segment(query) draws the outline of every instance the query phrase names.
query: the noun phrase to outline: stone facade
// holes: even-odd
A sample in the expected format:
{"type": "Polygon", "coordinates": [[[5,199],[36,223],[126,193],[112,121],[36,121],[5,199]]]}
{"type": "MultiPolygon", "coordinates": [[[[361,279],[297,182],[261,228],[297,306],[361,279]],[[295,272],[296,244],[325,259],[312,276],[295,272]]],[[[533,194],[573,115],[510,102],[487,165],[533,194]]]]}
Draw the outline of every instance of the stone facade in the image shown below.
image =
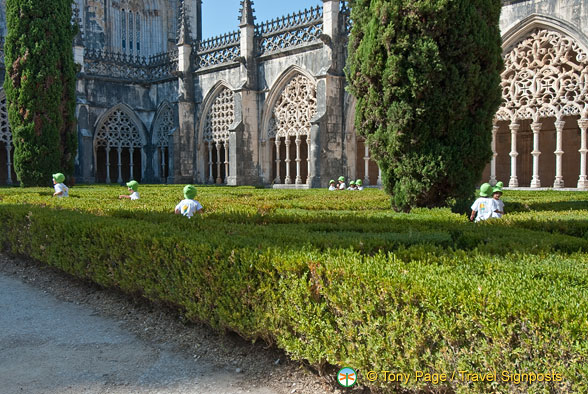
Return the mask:
{"type": "MultiPolygon", "coordinates": [[[[347,39],[351,23],[345,1],[325,0],[315,8],[256,24],[251,0],[242,0],[237,31],[203,41],[201,34],[201,0],[75,0],[73,13],[81,31],[74,41],[74,58],[81,67],[77,83],[77,107],[79,151],[76,161],[76,182],[125,182],[132,178],[145,182],[262,185],[287,188],[325,187],[330,179],[343,175],[374,186],[382,180],[376,163],[371,160],[369,149],[354,130],[355,99],[346,93],[344,71],[347,39]]],[[[501,23],[506,68],[503,74],[504,103],[496,117],[493,145],[494,156],[485,173],[485,179],[506,181],[511,186],[546,186],[587,188],[586,169],[587,94],[588,0],[529,0],[525,1],[504,1],[501,23]]],[[[11,139],[5,111],[5,97],[0,89],[0,184],[16,181],[11,166],[11,139]]],[[[5,0],[0,0],[0,33],[5,34],[5,0]]]]}

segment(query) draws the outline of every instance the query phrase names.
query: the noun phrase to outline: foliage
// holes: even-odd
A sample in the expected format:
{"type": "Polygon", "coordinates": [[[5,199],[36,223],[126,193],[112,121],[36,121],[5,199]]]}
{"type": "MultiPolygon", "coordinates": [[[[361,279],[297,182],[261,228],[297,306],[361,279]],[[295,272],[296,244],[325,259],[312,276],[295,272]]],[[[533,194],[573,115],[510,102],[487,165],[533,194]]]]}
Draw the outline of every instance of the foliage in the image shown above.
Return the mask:
{"type": "Polygon", "coordinates": [[[8,115],[13,135],[15,172],[22,186],[46,185],[51,183],[51,173],[62,172],[72,176],[77,146],[77,132],[75,128],[75,69],[72,50],[72,42],[76,29],[71,25],[72,11],[72,0],[6,0],[7,20],[7,34],[5,48],[6,73],[4,86],[8,104],[8,115]]]}
{"type": "Polygon", "coordinates": [[[386,1],[351,0],[351,17],[353,21],[346,72],[350,91],[357,99],[356,114],[356,130],[365,137],[382,171],[385,188],[392,196],[392,205],[396,210],[408,211],[415,207],[433,207],[446,206],[452,200],[463,209],[462,201],[470,198],[485,166],[492,156],[490,147],[492,120],[500,102],[501,38],[498,24],[501,8],[500,0],[430,0],[418,1],[406,0],[386,1]]]}
{"type": "Polygon", "coordinates": [[[69,199],[53,199],[49,189],[0,189],[0,244],[4,250],[36,259],[80,277],[158,302],[174,305],[190,319],[207,323],[220,330],[230,329],[251,340],[262,339],[334,376],[337,366],[350,366],[359,371],[360,382],[385,392],[458,392],[463,393],[508,392],[587,392],[588,367],[588,225],[588,204],[585,193],[507,191],[504,197],[507,214],[503,220],[474,224],[446,209],[415,209],[410,215],[388,211],[388,197],[379,190],[349,192],[258,190],[253,188],[199,187],[197,199],[205,206],[206,214],[191,220],[172,213],[173,208],[182,197],[182,186],[140,186],[141,201],[122,201],[117,198],[124,188],[110,186],[72,187],[69,199]],[[413,373],[417,370],[442,373],[463,370],[478,372],[500,371],[545,373],[554,371],[562,374],[562,382],[475,382],[456,379],[439,384],[412,380],[403,386],[364,379],[369,370],[413,373]]]}

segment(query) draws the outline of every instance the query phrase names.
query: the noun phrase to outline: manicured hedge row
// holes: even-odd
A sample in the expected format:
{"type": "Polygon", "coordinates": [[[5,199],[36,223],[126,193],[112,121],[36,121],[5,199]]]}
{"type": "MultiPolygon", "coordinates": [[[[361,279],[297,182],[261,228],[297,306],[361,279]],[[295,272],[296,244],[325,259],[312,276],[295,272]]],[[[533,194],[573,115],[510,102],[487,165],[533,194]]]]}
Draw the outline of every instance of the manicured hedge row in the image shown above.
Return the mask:
{"type": "MultiPolygon", "coordinates": [[[[390,392],[402,389],[442,392],[588,392],[588,263],[586,239],[576,236],[581,230],[561,233],[549,221],[537,219],[538,230],[521,214],[503,222],[474,225],[457,216],[441,210],[404,215],[367,211],[362,218],[352,212],[307,211],[287,205],[260,212],[250,202],[215,210],[193,221],[166,213],[168,202],[151,210],[148,201],[105,208],[84,206],[85,200],[52,201],[39,195],[33,205],[15,205],[6,193],[0,207],[0,244],[4,250],[36,259],[81,278],[178,307],[189,319],[205,322],[218,329],[233,330],[249,340],[262,339],[281,348],[297,359],[304,359],[321,369],[328,365],[352,367],[359,371],[361,383],[390,392]],[[500,371],[546,373],[554,371],[562,374],[563,381],[546,383],[476,382],[457,379],[439,384],[412,380],[407,384],[368,382],[364,375],[371,370],[414,374],[416,370],[449,374],[461,370],[476,372],[500,371]],[[543,224],[554,231],[540,231],[543,224]]],[[[248,198],[264,200],[264,193],[254,191],[248,198]]]]}

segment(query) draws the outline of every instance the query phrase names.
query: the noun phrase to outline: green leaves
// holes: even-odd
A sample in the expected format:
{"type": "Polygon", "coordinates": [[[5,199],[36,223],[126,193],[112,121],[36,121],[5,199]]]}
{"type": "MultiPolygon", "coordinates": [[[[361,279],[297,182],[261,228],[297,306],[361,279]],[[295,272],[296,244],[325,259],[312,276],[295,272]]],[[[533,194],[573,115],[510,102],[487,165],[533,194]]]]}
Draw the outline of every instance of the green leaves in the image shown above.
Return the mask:
{"type": "Polygon", "coordinates": [[[74,160],[77,148],[77,133],[74,114],[75,102],[75,70],[72,51],[72,42],[75,30],[71,26],[71,0],[7,0],[7,26],[8,32],[5,49],[7,70],[4,83],[8,104],[8,115],[15,147],[14,158],[15,171],[22,186],[38,186],[51,184],[51,174],[59,171],[71,176],[74,171],[74,160]]]}
{"type": "Polygon", "coordinates": [[[448,201],[470,198],[486,164],[490,159],[491,121],[500,102],[499,75],[502,67],[500,37],[498,26],[501,1],[465,0],[379,1],[350,1],[354,24],[349,43],[349,55],[346,72],[349,83],[349,91],[357,98],[356,129],[359,134],[365,136],[383,173],[386,191],[393,196],[392,205],[397,210],[407,212],[416,207],[435,207],[446,206],[448,201]]]}
{"type": "Polygon", "coordinates": [[[414,209],[410,215],[390,212],[386,193],[372,189],[356,192],[302,191],[220,187],[198,187],[198,198],[208,213],[190,220],[170,212],[182,197],[182,185],[140,185],[141,201],[119,201],[123,187],[97,185],[72,187],[69,199],[51,199],[49,188],[0,188],[0,244],[4,250],[36,259],[79,277],[177,308],[191,320],[202,321],[219,330],[231,330],[250,340],[264,340],[330,374],[329,366],[351,366],[360,372],[360,381],[380,392],[459,392],[464,393],[509,392],[586,392],[588,373],[588,205],[582,192],[507,192],[505,198],[506,215],[502,220],[473,224],[446,209],[414,209]],[[422,381],[399,385],[363,380],[363,372],[372,370],[414,374],[418,370],[434,373],[506,371],[546,373],[552,370],[563,375],[563,382],[507,383],[469,382],[458,379],[438,385],[422,381]]]}

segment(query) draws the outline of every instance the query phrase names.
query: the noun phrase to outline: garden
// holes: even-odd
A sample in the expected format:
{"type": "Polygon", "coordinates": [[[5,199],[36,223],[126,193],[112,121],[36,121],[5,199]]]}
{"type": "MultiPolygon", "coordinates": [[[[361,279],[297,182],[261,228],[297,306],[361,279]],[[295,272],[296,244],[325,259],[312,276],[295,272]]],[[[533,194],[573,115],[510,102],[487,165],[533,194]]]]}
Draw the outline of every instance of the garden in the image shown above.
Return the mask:
{"type": "Polygon", "coordinates": [[[72,187],[69,198],[52,198],[52,188],[0,188],[0,245],[5,252],[29,257],[84,279],[178,309],[188,320],[204,322],[217,330],[236,332],[247,340],[268,342],[323,374],[334,374],[339,368],[350,367],[358,372],[360,383],[380,392],[588,392],[588,193],[578,192],[534,191],[508,191],[503,196],[507,215],[502,219],[474,224],[447,209],[415,209],[409,214],[390,211],[390,197],[376,188],[358,192],[315,190],[276,190],[247,187],[198,187],[197,199],[205,207],[205,214],[190,219],[172,213],[175,206],[182,198],[182,185],[142,185],[140,201],[118,200],[125,187],[97,185],[72,187]],[[448,374],[446,381],[414,380],[415,372],[448,374]],[[390,381],[382,371],[413,376],[406,382],[390,381]],[[477,374],[493,373],[496,379],[476,379],[477,374]],[[373,382],[367,377],[370,370],[377,374],[373,382]]]}

